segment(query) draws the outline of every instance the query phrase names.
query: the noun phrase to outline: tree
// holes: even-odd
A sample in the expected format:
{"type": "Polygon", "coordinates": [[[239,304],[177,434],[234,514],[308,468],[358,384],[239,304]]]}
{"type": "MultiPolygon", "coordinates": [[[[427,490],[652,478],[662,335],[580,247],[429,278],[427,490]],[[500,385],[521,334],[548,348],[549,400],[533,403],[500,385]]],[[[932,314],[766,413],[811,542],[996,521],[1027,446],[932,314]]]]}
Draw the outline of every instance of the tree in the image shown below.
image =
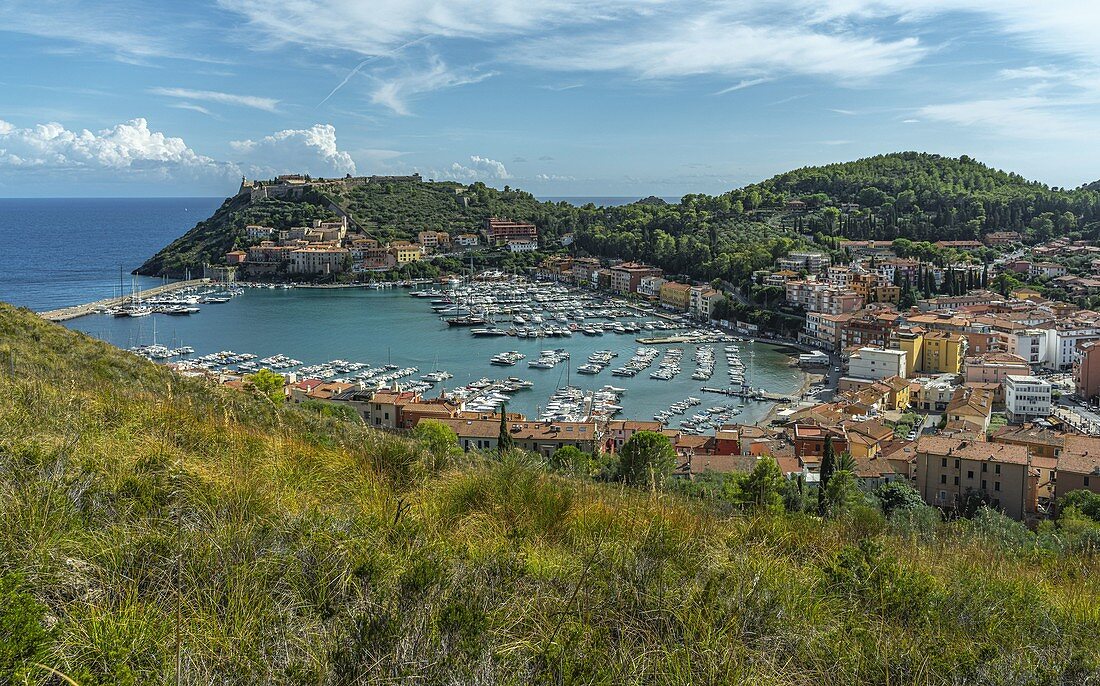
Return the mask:
{"type": "Polygon", "coordinates": [[[655,484],[671,474],[676,465],[676,453],[668,438],[660,433],[649,431],[641,431],[634,434],[624,445],[620,453],[619,473],[621,478],[629,485],[655,484]]]}
{"type": "Polygon", "coordinates": [[[507,422],[507,414],[506,405],[502,405],[499,431],[498,438],[498,452],[502,455],[514,449],[514,443],[507,422]]]}
{"type": "Polygon", "coordinates": [[[285,383],[285,378],[267,368],[263,368],[258,371],[245,377],[245,381],[250,384],[254,388],[270,398],[273,401],[282,403],[285,399],[284,389],[285,383]]]}
{"type": "Polygon", "coordinates": [[[754,509],[766,511],[778,512],[784,509],[784,498],[783,494],[784,480],[783,473],[775,459],[769,456],[764,456],[758,460],[756,465],[741,485],[746,500],[754,509]]]}
{"type": "Polygon", "coordinates": [[[424,419],[417,423],[411,434],[413,438],[421,442],[435,458],[444,458],[452,456],[460,452],[457,434],[452,428],[436,420],[424,419]]]}
{"type": "Polygon", "coordinates": [[[593,455],[585,452],[574,446],[563,446],[555,451],[546,461],[547,468],[556,472],[578,476],[591,477],[598,466],[593,455]]]}
{"type": "Polygon", "coordinates": [[[889,517],[895,512],[923,506],[924,502],[919,492],[909,485],[900,481],[896,481],[880,485],[873,493],[884,514],[889,517]]]}
{"type": "Polygon", "coordinates": [[[819,472],[818,507],[818,512],[819,516],[824,516],[826,511],[826,497],[825,492],[835,467],[835,457],[831,434],[827,434],[824,443],[822,460],[819,472]]]}
{"type": "Polygon", "coordinates": [[[836,516],[845,512],[858,502],[860,494],[856,478],[852,472],[845,470],[838,470],[832,474],[824,491],[825,513],[830,516],[836,516]]]}

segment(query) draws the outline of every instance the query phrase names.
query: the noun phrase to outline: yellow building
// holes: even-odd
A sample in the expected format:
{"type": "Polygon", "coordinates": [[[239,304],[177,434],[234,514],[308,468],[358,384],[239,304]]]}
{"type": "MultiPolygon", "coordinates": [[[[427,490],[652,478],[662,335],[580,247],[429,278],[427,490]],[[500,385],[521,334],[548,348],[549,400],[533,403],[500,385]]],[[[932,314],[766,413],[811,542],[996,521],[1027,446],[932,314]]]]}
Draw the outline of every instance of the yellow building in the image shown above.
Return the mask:
{"type": "Polygon", "coordinates": [[[661,285],[660,292],[660,303],[665,306],[681,311],[687,311],[690,306],[691,286],[675,282],[667,282],[661,285]]]}
{"type": "Polygon", "coordinates": [[[893,333],[893,343],[895,348],[905,351],[906,377],[914,377],[921,370],[923,361],[922,357],[924,341],[923,331],[899,330],[893,333]]]}
{"type": "Polygon", "coordinates": [[[906,376],[911,377],[920,374],[961,374],[966,351],[966,338],[963,334],[941,331],[898,330],[893,335],[893,346],[906,352],[906,376]]]}
{"type": "Polygon", "coordinates": [[[398,265],[420,260],[421,258],[421,250],[419,246],[413,245],[393,245],[390,250],[396,259],[398,265]]]}
{"type": "Polygon", "coordinates": [[[900,301],[901,287],[892,285],[875,286],[871,291],[869,302],[873,302],[897,304],[900,301]]]}
{"type": "Polygon", "coordinates": [[[908,409],[911,401],[911,388],[909,380],[896,376],[881,380],[881,383],[889,387],[890,391],[886,403],[891,410],[904,411],[908,409]]]}
{"type": "Polygon", "coordinates": [[[939,331],[934,331],[924,334],[922,366],[922,372],[932,374],[961,374],[965,357],[966,339],[962,334],[939,331]]]}

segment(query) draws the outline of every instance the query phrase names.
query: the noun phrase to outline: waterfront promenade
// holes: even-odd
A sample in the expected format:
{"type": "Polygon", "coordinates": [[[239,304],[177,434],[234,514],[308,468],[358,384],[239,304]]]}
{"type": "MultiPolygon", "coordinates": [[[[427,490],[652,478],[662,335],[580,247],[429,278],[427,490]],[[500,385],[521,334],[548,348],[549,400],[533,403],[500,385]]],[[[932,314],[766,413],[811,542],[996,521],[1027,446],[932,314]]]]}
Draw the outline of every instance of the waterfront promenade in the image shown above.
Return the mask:
{"type": "Polygon", "coordinates": [[[194,279],[190,280],[174,282],[139,291],[135,294],[98,300],[94,302],[47,311],[39,312],[39,316],[49,321],[58,322],[66,321],[92,314],[104,308],[119,306],[135,299],[145,300],[150,298],[196,286],[206,285],[212,282],[208,279],[194,279]]]}

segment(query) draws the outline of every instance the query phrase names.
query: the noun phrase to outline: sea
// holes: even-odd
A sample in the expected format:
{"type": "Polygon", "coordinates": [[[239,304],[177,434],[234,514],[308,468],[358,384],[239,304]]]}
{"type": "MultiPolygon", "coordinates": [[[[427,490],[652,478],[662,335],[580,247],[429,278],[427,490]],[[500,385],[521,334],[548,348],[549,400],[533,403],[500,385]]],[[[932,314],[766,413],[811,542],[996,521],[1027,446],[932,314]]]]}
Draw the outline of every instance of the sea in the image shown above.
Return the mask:
{"type": "MultiPolygon", "coordinates": [[[[691,380],[693,346],[684,346],[683,372],[671,381],[652,380],[644,372],[633,378],[610,376],[610,367],[597,375],[579,375],[572,371],[598,349],[618,352],[614,367],[626,362],[638,346],[633,335],[575,336],[568,338],[473,338],[468,330],[446,326],[430,308],[429,300],[410,297],[406,289],[249,289],[225,303],[203,305],[199,313],[186,317],[155,315],[137,319],[92,315],[66,322],[67,327],[86,332],[122,349],[149,343],[193,347],[197,355],[226,350],[254,353],[261,358],[280,353],[313,364],[335,360],[417,367],[421,373],[442,370],[455,375],[441,386],[453,387],[483,378],[500,379],[513,375],[533,382],[533,388],[516,393],[508,410],[535,415],[557,388],[568,384],[588,389],[611,385],[626,389],[622,399],[623,417],[645,419],[691,395],[702,400],[702,406],[741,405],[740,421],[751,423],[762,420],[772,406],[701,392],[702,385],[724,386],[727,368],[722,344],[715,344],[717,366],[712,383],[691,380]],[[528,368],[525,362],[552,348],[566,348],[571,361],[552,369],[528,368]],[[514,349],[528,356],[514,367],[491,366],[489,359],[496,353],[514,349]]],[[[128,274],[149,256],[211,214],[221,203],[221,198],[164,198],[156,199],[0,199],[0,300],[39,311],[95,300],[162,283],[160,279],[134,278],[128,274]]],[[[785,352],[767,344],[738,342],[750,385],[778,393],[796,393],[804,378],[785,352]]],[[[633,202],[634,198],[568,198],[570,202],[605,201],[633,202]]]]}

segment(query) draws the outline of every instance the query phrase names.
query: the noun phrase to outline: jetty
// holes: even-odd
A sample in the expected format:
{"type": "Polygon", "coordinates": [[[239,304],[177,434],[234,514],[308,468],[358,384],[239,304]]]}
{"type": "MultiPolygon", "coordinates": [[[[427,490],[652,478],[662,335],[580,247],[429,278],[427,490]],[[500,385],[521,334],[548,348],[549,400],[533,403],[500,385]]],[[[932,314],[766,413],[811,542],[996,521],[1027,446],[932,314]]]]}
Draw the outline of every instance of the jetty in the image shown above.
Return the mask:
{"type": "Polygon", "coordinates": [[[119,297],[113,297],[92,302],[38,313],[40,317],[49,321],[56,322],[66,321],[96,313],[107,308],[120,306],[136,299],[142,300],[193,287],[211,284],[211,279],[193,279],[165,284],[119,297]]]}

